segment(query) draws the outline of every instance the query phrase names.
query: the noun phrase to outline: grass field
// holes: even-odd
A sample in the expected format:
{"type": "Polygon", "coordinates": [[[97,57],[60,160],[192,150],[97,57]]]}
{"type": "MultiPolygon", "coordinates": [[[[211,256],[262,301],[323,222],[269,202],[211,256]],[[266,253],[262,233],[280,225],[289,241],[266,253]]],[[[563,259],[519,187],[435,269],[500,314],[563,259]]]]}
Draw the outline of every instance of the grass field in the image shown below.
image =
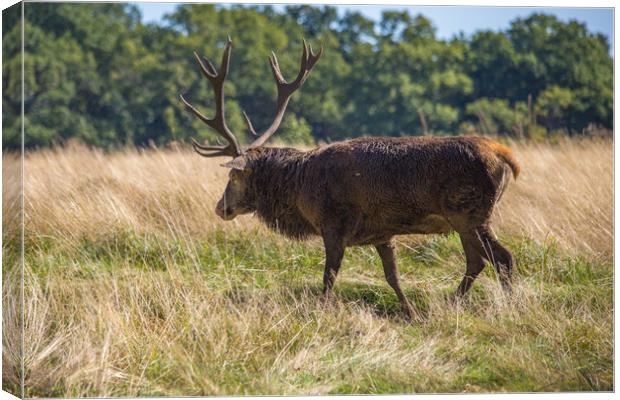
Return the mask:
{"type": "MultiPolygon", "coordinates": [[[[487,267],[464,303],[452,305],[446,298],[456,287],[464,271],[464,256],[457,236],[400,236],[397,247],[403,287],[422,317],[411,325],[401,320],[397,298],[384,279],[377,253],[370,247],[349,249],[335,287],[335,300],[324,304],[320,295],[324,260],[320,241],[292,242],[263,228],[253,216],[242,216],[229,223],[218,220],[213,210],[225,184],[226,171],[218,166],[220,160],[206,160],[185,149],[129,150],[107,154],[78,147],[33,152],[26,157],[25,314],[25,379],[27,396],[114,396],[286,394],[613,390],[613,166],[611,141],[586,140],[544,144],[511,144],[524,169],[505,195],[495,218],[495,232],[516,257],[515,290],[512,298],[504,298],[492,268],[487,267]]],[[[4,161],[3,379],[5,390],[18,391],[16,307],[18,224],[16,219],[17,157],[5,153],[4,161]]]]}

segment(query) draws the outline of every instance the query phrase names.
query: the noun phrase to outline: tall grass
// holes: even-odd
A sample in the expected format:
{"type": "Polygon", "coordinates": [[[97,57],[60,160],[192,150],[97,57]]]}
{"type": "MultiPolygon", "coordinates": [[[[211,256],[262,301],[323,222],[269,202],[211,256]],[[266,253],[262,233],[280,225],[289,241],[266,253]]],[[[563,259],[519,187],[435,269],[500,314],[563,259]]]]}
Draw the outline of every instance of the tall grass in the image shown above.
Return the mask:
{"type": "Polygon", "coordinates": [[[507,193],[499,206],[497,231],[509,234],[527,236],[540,242],[556,240],[563,249],[610,257],[613,250],[613,142],[606,140],[563,140],[554,145],[544,144],[519,144],[511,146],[523,166],[523,170],[516,183],[510,186],[507,193]]]}
{"type": "MultiPolygon", "coordinates": [[[[486,269],[465,303],[453,305],[446,299],[464,273],[464,259],[457,236],[399,237],[399,262],[405,290],[422,317],[411,325],[401,320],[397,300],[382,276],[379,260],[372,248],[350,249],[336,285],[336,299],[325,304],[320,296],[323,256],[320,241],[292,242],[265,229],[250,215],[227,222],[220,221],[212,210],[226,183],[226,172],[216,161],[200,158],[186,149],[127,150],[111,153],[74,146],[28,153],[25,166],[26,233],[25,378],[28,396],[192,395],[600,390],[613,390],[612,269],[613,166],[611,141],[564,141],[557,144],[511,144],[524,169],[503,197],[496,216],[495,230],[518,260],[515,293],[509,300],[502,294],[491,267],[486,269]]],[[[18,385],[17,362],[9,342],[18,335],[5,319],[3,362],[4,386],[15,391],[18,385]]],[[[3,202],[5,257],[14,257],[15,231],[6,224],[14,223],[15,203],[3,202]]],[[[11,301],[17,270],[4,268],[4,302],[11,301]]],[[[17,159],[4,155],[5,166],[17,159]]],[[[5,199],[13,194],[5,183],[5,199]]]]}
{"type": "MultiPolygon", "coordinates": [[[[208,235],[219,227],[230,231],[257,228],[258,222],[250,216],[241,217],[231,222],[223,222],[215,216],[213,209],[225,186],[227,171],[219,166],[221,160],[201,158],[188,149],[153,149],[144,151],[128,150],[109,154],[76,146],[63,149],[42,150],[29,155],[26,160],[26,191],[27,230],[38,235],[45,235],[70,245],[85,237],[93,239],[110,237],[120,230],[128,229],[145,234],[155,234],[190,240],[208,235]]],[[[613,176],[612,143],[605,140],[563,141],[557,144],[515,144],[511,146],[524,168],[516,183],[512,183],[499,205],[495,225],[497,233],[527,236],[540,242],[556,240],[563,249],[610,255],[612,250],[613,176]]]]}

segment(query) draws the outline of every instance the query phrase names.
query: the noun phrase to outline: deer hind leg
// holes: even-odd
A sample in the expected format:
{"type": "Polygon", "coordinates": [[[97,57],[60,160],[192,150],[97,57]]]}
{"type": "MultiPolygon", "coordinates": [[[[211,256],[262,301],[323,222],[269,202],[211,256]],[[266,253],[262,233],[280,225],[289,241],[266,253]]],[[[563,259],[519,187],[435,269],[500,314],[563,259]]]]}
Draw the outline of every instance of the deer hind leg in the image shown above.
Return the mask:
{"type": "Polygon", "coordinates": [[[400,286],[399,277],[394,251],[394,245],[388,242],[389,243],[375,245],[376,248],[382,261],[385,276],[387,281],[396,293],[397,296],[408,319],[411,319],[413,315],[413,309],[404,294],[400,286]]]}
{"type": "Polygon", "coordinates": [[[492,191],[486,191],[474,190],[476,185],[464,185],[448,193],[443,202],[444,211],[448,220],[452,226],[460,235],[467,261],[467,267],[465,275],[457,291],[457,295],[463,296],[469,289],[475,279],[484,267],[484,258],[492,263],[497,271],[502,286],[506,291],[510,291],[510,286],[513,261],[510,252],[501,245],[489,230],[489,222],[498,193],[496,189],[492,191]]]}
{"type": "Polygon", "coordinates": [[[487,226],[483,226],[460,234],[467,261],[467,267],[465,275],[457,290],[457,295],[462,296],[467,292],[475,279],[484,267],[484,259],[492,263],[497,273],[503,289],[507,292],[511,292],[511,285],[513,262],[512,254],[504,247],[498,241],[489,230],[487,226]]]}
{"type": "Polygon", "coordinates": [[[457,297],[463,297],[468,292],[476,278],[485,267],[485,262],[483,256],[484,250],[476,234],[471,232],[460,233],[460,238],[464,249],[466,260],[466,271],[464,276],[456,291],[457,297]]]}
{"type": "Polygon", "coordinates": [[[499,278],[501,284],[504,291],[508,293],[512,293],[512,277],[513,263],[514,265],[512,254],[503,246],[499,242],[490,231],[483,232],[483,242],[485,242],[485,250],[487,247],[486,257],[494,266],[499,278]]]}

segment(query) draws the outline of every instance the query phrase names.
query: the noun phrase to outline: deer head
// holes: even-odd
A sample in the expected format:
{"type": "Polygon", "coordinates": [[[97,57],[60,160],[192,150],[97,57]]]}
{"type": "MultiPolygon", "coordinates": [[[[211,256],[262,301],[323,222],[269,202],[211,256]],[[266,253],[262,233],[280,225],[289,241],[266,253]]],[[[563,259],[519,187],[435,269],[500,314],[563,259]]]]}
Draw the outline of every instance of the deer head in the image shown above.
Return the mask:
{"type": "Polygon", "coordinates": [[[216,213],[222,218],[228,220],[238,215],[253,211],[252,201],[247,194],[247,182],[252,172],[248,166],[244,155],[246,151],[262,146],[278,129],[282,120],[289,101],[294,92],[302,86],[314,66],[321,56],[323,51],[322,46],[317,55],[313,53],[312,48],[303,39],[303,48],[299,71],[295,80],[289,83],[283,77],[275,53],[271,53],[269,61],[277,88],[277,95],[275,116],[270,126],[260,133],[256,132],[247,113],[243,112],[244,118],[249,130],[256,138],[247,148],[243,149],[235,136],[228,127],[225,120],[225,106],[224,83],[229,71],[229,63],[232,46],[232,42],[229,37],[223,54],[219,72],[206,57],[200,58],[196,52],[193,52],[201,71],[211,84],[215,95],[215,117],[207,118],[180,94],[180,98],[186,109],[223,137],[229,144],[221,146],[203,145],[192,139],[192,145],[195,151],[202,156],[206,157],[229,156],[234,159],[222,165],[231,169],[227,186],[224,194],[216,206],[216,213]]]}

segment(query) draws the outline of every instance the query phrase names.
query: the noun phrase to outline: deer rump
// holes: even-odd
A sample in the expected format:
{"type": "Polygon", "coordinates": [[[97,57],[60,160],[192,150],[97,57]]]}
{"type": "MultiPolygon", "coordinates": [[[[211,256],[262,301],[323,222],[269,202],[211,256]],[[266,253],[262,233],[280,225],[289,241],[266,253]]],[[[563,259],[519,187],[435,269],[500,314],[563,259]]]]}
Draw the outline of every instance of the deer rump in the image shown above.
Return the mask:
{"type": "MultiPolygon", "coordinates": [[[[497,144],[489,140],[473,137],[447,138],[420,137],[416,138],[363,138],[337,143],[307,152],[290,151],[287,157],[277,157],[281,172],[290,179],[274,179],[274,168],[267,168],[271,182],[265,184],[282,189],[289,201],[280,202],[284,193],[274,193],[261,184],[256,196],[267,196],[258,203],[273,202],[270,208],[281,206],[287,211],[283,213],[261,212],[261,207],[256,211],[263,221],[283,234],[296,238],[314,234],[321,235],[326,226],[339,230],[346,246],[385,243],[393,236],[404,234],[446,233],[466,226],[477,226],[489,219],[493,207],[505,189],[512,169],[511,165],[498,155],[497,144]],[[303,218],[304,221],[285,221],[291,218],[303,218]],[[298,229],[286,229],[293,225],[298,229]]],[[[257,165],[254,171],[261,171],[263,166],[257,165]]],[[[261,159],[270,159],[262,154],[261,159]]]]}

